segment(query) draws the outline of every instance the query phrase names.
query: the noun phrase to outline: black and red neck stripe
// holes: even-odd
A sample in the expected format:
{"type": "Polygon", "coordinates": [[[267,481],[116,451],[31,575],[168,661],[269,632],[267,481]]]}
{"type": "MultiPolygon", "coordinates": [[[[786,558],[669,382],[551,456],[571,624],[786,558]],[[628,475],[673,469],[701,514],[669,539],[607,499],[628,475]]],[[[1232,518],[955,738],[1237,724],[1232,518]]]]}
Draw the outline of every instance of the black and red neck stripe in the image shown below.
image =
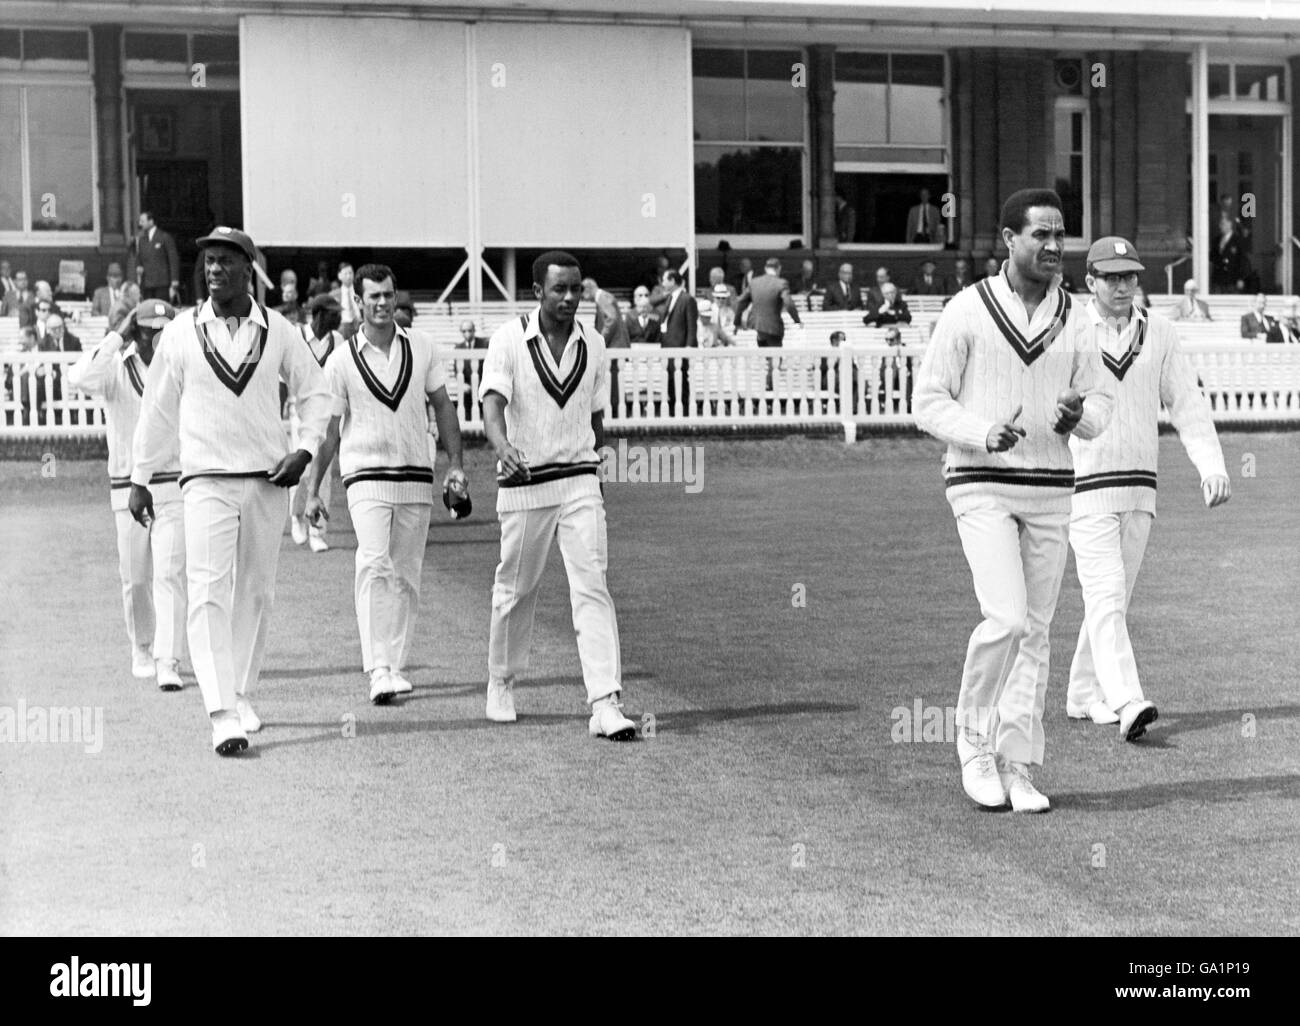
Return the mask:
{"type": "MultiPolygon", "coordinates": [[[[1026,338],[1018,329],[995,295],[989,278],[976,283],[976,291],[1000,332],[1027,366],[1031,364],[1044,353],[1051,342],[1064,328],[1072,307],[1072,297],[1063,289],[1056,289],[1055,306],[1051,317],[1043,329],[1031,338],[1026,338]]],[[[1049,295],[1044,301],[1050,301],[1049,295]]]]}
{"type": "Polygon", "coordinates": [[[363,382],[375,398],[393,412],[397,411],[413,376],[413,360],[410,341],[407,335],[399,329],[391,343],[399,347],[399,367],[397,377],[391,389],[385,386],[360,352],[357,339],[365,340],[364,334],[360,332],[349,340],[349,348],[363,382]]]}
{"type": "MultiPolygon", "coordinates": [[[[576,358],[573,366],[562,380],[555,373],[542,350],[544,343],[540,333],[525,340],[533,365],[543,387],[562,409],[577,390],[586,372],[588,363],[587,347],[582,332],[581,326],[575,323],[578,333],[576,344],[576,358]]],[[[525,332],[527,329],[527,317],[521,317],[525,332]]]]}
{"type": "Polygon", "coordinates": [[[263,323],[256,325],[256,332],[253,342],[238,369],[232,367],[217,350],[209,335],[206,322],[199,322],[199,307],[195,307],[193,315],[195,327],[205,359],[220,381],[236,395],[240,396],[256,371],[265,347],[268,321],[265,308],[259,303],[255,303],[263,323]]]}

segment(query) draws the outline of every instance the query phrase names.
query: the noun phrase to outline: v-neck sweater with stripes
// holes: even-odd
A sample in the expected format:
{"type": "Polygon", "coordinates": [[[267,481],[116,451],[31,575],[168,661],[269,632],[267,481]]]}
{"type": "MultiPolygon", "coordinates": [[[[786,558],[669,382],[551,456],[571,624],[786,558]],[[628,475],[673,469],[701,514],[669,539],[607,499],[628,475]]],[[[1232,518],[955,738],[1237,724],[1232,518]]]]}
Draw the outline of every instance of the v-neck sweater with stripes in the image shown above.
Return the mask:
{"type": "Polygon", "coordinates": [[[435,495],[434,472],[429,450],[427,396],[445,385],[445,374],[432,340],[421,332],[399,328],[391,344],[389,366],[377,369],[366,356],[381,353],[359,333],[335,349],[326,362],[326,376],[333,398],[333,415],[341,417],[339,464],[349,503],[364,499],[393,503],[432,503],[435,495]]]}
{"type": "Polygon", "coordinates": [[[133,482],[146,485],[165,460],[169,444],[179,436],[181,486],[195,476],[264,477],[288,454],[288,439],[282,422],[279,386],[282,376],[295,400],[300,423],[298,446],[314,458],[329,422],[331,399],[323,372],[301,335],[281,314],[254,304],[248,318],[242,319],[232,339],[224,321],[213,314],[210,299],[200,309],[183,309],[160,333],[146,383],[140,420],[134,439],[133,482]],[[223,354],[240,355],[235,364],[223,354]]]}
{"type": "MultiPolygon", "coordinates": [[[[75,389],[101,398],[104,403],[107,425],[108,463],[111,508],[116,511],[128,509],[130,477],[132,469],[132,440],[139,418],[145,379],[149,368],[137,353],[134,343],[124,348],[122,336],[110,330],[99,345],[84,353],[68,372],[68,383],[75,389]]],[[[155,505],[180,499],[178,480],[180,468],[178,447],[174,443],[159,472],[153,474],[149,485],[155,505]]]]}
{"type": "Polygon", "coordinates": [[[1100,354],[1084,309],[1060,288],[1051,286],[1029,320],[1022,300],[1011,290],[1004,263],[1003,273],[965,288],[948,303],[934,328],[914,387],[914,410],[919,428],[949,443],[944,463],[946,494],[955,515],[992,505],[1026,513],[1068,513],[1074,488],[1074,468],[1067,438],[1053,430],[1058,394],[1071,387],[1084,397],[1083,414],[1073,433],[1089,439],[1103,432],[1111,416],[1113,393],[1103,378],[1100,354]],[[1010,420],[1018,407],[1023,409],[1016,423],[1027,432],[1009,452],[988,452],[987,436],[997,423],[1010,420]]]}
{"type": "Polygon", "coordinates": [[[1086,310],[1100,343],[1105,375],[1116,394],[1115,411],[1108,429],[1096,439],[1070,439],[1076,474],[1073,514],[1118,513],[1136,511],[1155,513],[1159,443],[1158,424],[1160,404],[1165,404],[1186,452],[1204,481],[1211,476],[1227,474],[1209,403],[1198,385],[1195,369],[1181,348],[1174,325],[1160,314],[1141,311],[1119,332],[1105,321],[1091,302],[1086,310]]]}

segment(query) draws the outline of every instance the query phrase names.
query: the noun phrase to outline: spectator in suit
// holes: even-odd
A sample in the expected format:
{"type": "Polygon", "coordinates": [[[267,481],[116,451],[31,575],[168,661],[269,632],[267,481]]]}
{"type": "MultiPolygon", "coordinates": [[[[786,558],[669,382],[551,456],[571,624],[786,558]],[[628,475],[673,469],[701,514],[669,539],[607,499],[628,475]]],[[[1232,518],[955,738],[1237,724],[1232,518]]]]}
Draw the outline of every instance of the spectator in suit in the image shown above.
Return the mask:
{"type": "Polygon", "coordinates": [[[0,316],[17,316],[22,308],[32,302],[34,295],[28,285],[28,277],[26,271],[20,270],[13,275],[13,288],[7,291],[0,303],[0,316]]]}
{"type": "Polygon", "coordinates": [[[987,278],[996,278],[1001,272],[1001,262],[998,257],[991,255],[985,260],[983,272],[979,280],[987,278]]]}
{"type": "Polygon", "coordinates": [[[868,288],[864,309],[871,309],[879,306],[883,301],[883,286],[888,283],[893,283],[889,269],[883,266],[878,268],[875,273],[875,284],[868,288]]]}
{"type": "Polygon", "coordinates": [[[974,283],[970,260],[965,257],[958,257],[955,262],[953,275],[946,280],[945,286],[946,294],[950,296],[955,295],[963,289],[974,283]]]}
{"type": "MultiPolygon", "coordinates": [[[[39,373],[42,379],[45,371],[31,361],[6,363],[4,385],[6,396],[17,401],[21,409],[19,424],[34,426],[36,422],[31,419],[33,377],[39,373]]],[[[38,340],[33,326],[20,327],[18,342],[18,352],[21,356],[37,353],[38,340]]],[[[8,411],[6,415],[6,424],[15,425],[14,411],[8,411]]]]}
{"type": "Polygon", "coordinates": [[[12,292],[17,290],[17,285],[11,271],[11,263],[7,260],[0,260],[0,302],[12,292]]]}
{"type": "Polygon", "coordinates": [[[306,323],[307,318],[298,297],[296,273],[289,268],[281,272],[280,281],[280,304],[274,308],[292,324],[299,325],[306,323]]]}
{"type": "Polygon", "coordinates": [[[886,344],[894,349],[893,355],[883,358],[881,362],[881,373],[877,399],[879,411],[898,413],[911,412],[913,376],[909,374],[904,396],[899,394],[904,391],[901,384],[901,365],[906,359],[900,330],[896,327],[891,326],[886,329],[886,344]],[[892,409],[886,407],[887,394],[893,396],[892,409]],[[892,389],[888,387],[892,381],[892,389]]]}
{"type": "Polygon", "coordinates": [[[716,295],[719,286],[721,286],[725,291],[733,308],[738,295],[734,287],[725,282],[725,271],[720,267],[715,266],[709,272],[709,285],[711,293],[716,295]]]}
{"type": "Polygon", "coordinates": [[[102,316],[107,318],[120,297],[123,289],[123,271],[120,263],[114,261],[109,264],[106,271],[106,284],[95,289],[92,296],[91,316],[102,316]]]}
{"type": "Polygon", "coordinates": [[[152,213],[148,211],[142,211],[138,219],[139,232],[134,241],[136,276],[143,298],[168,300],[175,305],[180,305],[180,260],[175,241],[171,234],[158,227],[152,213]]]}
{"type": "Polygon", "coordinates": [[[594,278],[588,277],[583,279],[583,299],[595,305],[594,325],[597,332],[604,338],[607,348],[612,347],[626,348],[628,344],[625,325],[615,297],[610,293],[600,288],[594,278]]]}
{"type": "MultiPolygon", "coordinates": [[[[660,342],[664,348],[698,348],[698,330],[699,310],[695,299],[684,288],[681,276],[677,271],[670,269],[664,272],[660,285],[666,297],[662,322],[660,342]]],[[[683,406],[688,413],[691,409],[690,392],[689,360],[684,358],[678,361],[681,371],[683,406]]],[[[668,369],[668,397],[669,415],[675,412],[677,395],[675,377],[670,365],[668,369]]]]}
{"type": "Polygon", "coordinates": [[[802,261],[800,274],[796,284],[795,292],[808,295],[821,291],[816,280],[815,265],[814,260],[806,259],[802,261]]]}
{"type": "Polygon", "coordinates": [[[1183,289],[1184,293],[1183,297],[1167,314],[1169,319],[1175,321],[1185,320],[1195,322],[1212,320],[1208,304],[1198,298],[1198,284],[1192,279],[1188,279],[1184,284],[1183,289]]]}
{"type": "MultiPolygon", "coordinates": [[[[841,359],[837,358],[824,358],[820,359],[820,388],[823,393],[830,392],[838,395],[840,390],[841,359]]],[[[852,369],[851,384],[851,412],[857,414],[859,405],[860,381],[857,360],[851,362],[852,369]]],[[[829,340],[831,347],[838,348],[847,341],[846,333],[840,329],[831,333],[829,340]]],[[[828,399],[826,412],[830,413],[833,407],[828,399]]]]}
{"type": "Polygon", "coordinates": [[[1256,295],[1252,311],[1242,316],[1240,322],[1241,338],[1255,339],[1262,334],[1268,343],[1282,343],[1284,339],[1280,323],[1270,315],[1266,313],[1267,297],[1261,293],[1256,295]]]}
{"type": "Polygon", "coordinates": [[[911,288],[911,294],[926,296],[945,295],[945,285],[938,275],[936,269],[937,265],[934,260],[927,259],[921,262],[920,270],[911,288]]]}
{"type": "MultiPolygon", "coordinates": [[[[38,345],[39,352],[82,352],[82,345],[80,339],[67,329],[63,316],[56,312],[49,312],[44,323],[44,332],[38,345]]],[[[63,366],[57,363],[50,366],[47,374],[51,376],[49,398],[56,402],[62,399],[62,390],[61,385],[63,366]]],[[[62,411],[56,409],[54,413],[54,421],[56,425],[62,424],[62,411]]]]}
{"type": "Polygon", "coordinates": [[[836,231],[838,241],[842,243],[851,243],[856,241],[857,225],[857,211],[842,194],[836,193],[835,199],[836,211],[836,231]]]}
{"type": "Polygon", "coordinates": [[[328,295],[331,291],[332,282],[328,270],[328,261],[320,260],[317,265],[315,275],[309,279],[306,297],[308,302],[318,295],[328,295]]]}
{"type": "Polygon", "coordinates": [[[1242,245],[1241,238],[1237,233],[1234,218],[1225,213],[1219,220],[1219,233],[1211,247],[1211,293],[1243,293],[1247,287],[1247,280],[1251,275],[1250,264],[1242,245]]]}
{"type": "Polygon", "coordinates": [[[659,316],[651,308],[649,289],[644,286],[638,286],[633,293],[633,307],[624,316],[625,326],[630,344],[659,344],[661,333],[659,316]]]}
{"type": "Polygon", "coordinates": [[[1300,297],[1292,296],[1287,300],[1286,311],[1286,316],[1279,321],[1283,341],[1287,343],[1300,343],[1300,297]]]}
{"type": "Polygon", "coordinates": [[[131,311],[135,310],[141,301],[140,287],[135,282],[126,282],[123,287],[118,300],[110,310],[108,314],[108,330],[114,330],[118,327],[131,311]]]}
{"type": "Polygon", "coordinates": [[[930,202],[930,193],[928,189],[922,188],[919,192],[919,203],[909,209],[904,242],[919,244],[932,244],[944,242],[943,225],[940,210],[930,202]]]}
{"type": "Polygon", "coordinates": [[[765,264],[766,273],[753,279],[751,286],[739,298],[736,310],[736,324],[742,324],[745,311],[752,305],[753,309],[753,324],[758,334],[758,347],[778,347],[782,345],[785,329],[781,311],[787,310],[796,324],[801,324],[800,316],[791,296],[788,284],[781,276],[781,264],[778,258],[768,258],[765,264]]]}
{"type": "Polygon", "coordinates": [[[342,312],[340,331],[345,339],[351,339],[359,329],[361,321],[361,312],[354,289],[354,269],[350,263],[341,262],[338,269],[338,285],[328,293],[339,303],[342,312]]]}
{"type": "MultiPolygon", "coordinates": [[[[461,321],[458,327],[461,340],[455,344],[455,349],[487,350],[490,338],[478,334],[475,322],[469,318],[461,321]]],[[[461,392],[465,419],[472,419],[475,390],[472,386],[472,364],[467,361],[462,366],[462,379],[465,385],[461,392]]],[[[483,364],[479,363],[478,371],[481,377],[483,364]]]]}
{"type": "Polygon", "coordinates": [[[911,312],[893,282],[886,282],[881,288],[881,303],[873,307],[869,307],[862,323],[868,326],[882,326],[898,324],[911,324],[911,312]]]}
{"type": "Polygon", "coordinates": [[[854,269],[851,263],[845,262],[838,267],[837,281],[826,289],[822,306],[823,310],[858,310],[863,308],[861,293],[854,279],[854,269]]]}

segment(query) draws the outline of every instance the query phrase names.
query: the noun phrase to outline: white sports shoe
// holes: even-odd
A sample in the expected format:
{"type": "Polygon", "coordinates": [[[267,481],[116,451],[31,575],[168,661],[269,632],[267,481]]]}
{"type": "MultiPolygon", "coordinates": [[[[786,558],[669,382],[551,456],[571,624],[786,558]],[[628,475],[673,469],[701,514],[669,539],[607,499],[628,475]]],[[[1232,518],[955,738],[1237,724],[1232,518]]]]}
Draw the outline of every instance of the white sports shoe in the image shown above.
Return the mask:
{"type": "Polygon", "coordinates": [[[391,702],[396,693],[393,679],[387,667],[381,667],[371,671],[370,701],[376,705],[385,705],[391,702]]]}
{"type": "Polygon", "coordinates": [[[589,721],[589,734],[594,737],[603,737],[615,741],[631,741],[636,735],[636,724],[623,715],[618,691],[595,701],[592,707],[592,714],[589,721]]]}
{"type": "Polygon", "coordinates": [[[1145,734],[1148,726],[1158,719],[1158,711],[1153,702],[1144,701],[1131,701],[1121,708],[1118,718],[1121,733],[1126,741],[1132,742],[1137,740],[1145,734]]]}
{"type": "Polygon", "coordinates": [[[489,680],[487,690],[486,715],[489,720],[496,722],[509,723],[516,722],[517,718],[513,697],[512,687],[510,683],[489,680]]]}
{"type": "Polygon", "coordinates": [[[245,698],[239,697],[236,703],[236,710],[241,727],[247,733],[254,733],[262,729],[262,722],[253,709],[250,702],[245,698]]]}
{"type": "Polygon", "coordinates": [[[1093,723],[1105,725],[1119,723],[1119,717],[1103,702],[1098,700],[1090,703],[1086,709],[1067,703],[1067,715],[1074,719],[1090,719],[1093,723]]]}
{"type": "Polygon", "coordinates": [[[308,540],[311,551],[318,553],[324,552],[329,550],[329,546],[325,538],[324,533],[314,527],[310,527],[308,531],[308,540]]]}
{"type": "Polygon", "coordinates": [[[236,755],[248,748],[248,739],[241,725],[237,712],[233,710],[222,710],[211,715],[213,735],[213,747],[215,752],[222,756],[236,755]]]}
{"type": "Polygon", "coordinates": [[[308,540],[308,534],[307,523],[305,518],[297,516],[291,516],[291,535],[294,542],[298,545],[305,544],[308,540]]]}
{"type": "Polygon", "coordinates": [[[1050,811],[1050,800],[1035,788],[1029,768],[1025,763],[1009,762],[1001,773],[1001,781],[1007,792],[1014,812],[1038,813],[1050,811]]]}
{"type": "Polygon", "coordinates": [[[968,728],[961,728],[957,735],[957,753],[961,764],[962,784],[967,795],[978,804],[987,808],[1000,808],[1007,804],[1007,793],[999,774],[993,750],[987,738],[968,728]]]}
{"type": "Polygon", "coordinates": [[[179,674],[178,663],[176,659],[159,659],[156,665],[156,673],[158,686],[161,691],[177,691],[182,689],[183,683],[179,674]]]}
{"type": "Polygon", "coordinates": [[[393,670],[390,674],[393,686],[393,690],[395,694],[407,694],[413,692],[413,686],[401,671],[393,670]]]}
{"type": "Polygon", "coordinates": [[[138,679],[145,679],[154,677],[156,672],[155,663],[150,651],[146,648],[137,648],[133,651],[132,662],[132,675],[138,679]]]}

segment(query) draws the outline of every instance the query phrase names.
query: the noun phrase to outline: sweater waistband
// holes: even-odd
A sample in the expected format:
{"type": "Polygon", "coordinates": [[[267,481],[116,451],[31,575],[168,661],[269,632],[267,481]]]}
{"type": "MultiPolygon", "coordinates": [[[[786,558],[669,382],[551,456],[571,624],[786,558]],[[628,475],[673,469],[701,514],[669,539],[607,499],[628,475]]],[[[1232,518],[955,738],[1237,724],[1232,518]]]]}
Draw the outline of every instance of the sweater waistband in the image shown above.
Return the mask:
{"type": "Polygon", "coordinates": [[[1153,490],[1157,489],[1157,475],[1155,471],[1138,469],[1101,472],[1078,476],[1075,483],[1075,492],[1078,493],[1107,488],[1145,487],[1153,490]]]}
{"type": "Polygon", "coordinates": [[[944,468],[945,486],[951,488],[972,484],[985,483],[1031,487],[1045,487],[1055,489],[1073,489],[1075,485],[1074,470],[1065,468],[1016,468],[985,466],[959,466],[944,468]]]}
{"type": "Polygon", "coordinates": [[[500,489],[527,487],[552,481],[587,474],[597,475],[600,462],[586,462],[571,464],[543,464],[529,468],[530,474],[528,481],[510,482],[497,480],[500,489]]]}
{"type": "Polygon", "coordinates": [[[364,481],[375,481],[399,483],[412,482],[432,484],[434,480],[434,472],[430,466],[406,465],[391,467],[376,467],[362,468],[343,476],[342,480],[345,488],[364,481]]]}

